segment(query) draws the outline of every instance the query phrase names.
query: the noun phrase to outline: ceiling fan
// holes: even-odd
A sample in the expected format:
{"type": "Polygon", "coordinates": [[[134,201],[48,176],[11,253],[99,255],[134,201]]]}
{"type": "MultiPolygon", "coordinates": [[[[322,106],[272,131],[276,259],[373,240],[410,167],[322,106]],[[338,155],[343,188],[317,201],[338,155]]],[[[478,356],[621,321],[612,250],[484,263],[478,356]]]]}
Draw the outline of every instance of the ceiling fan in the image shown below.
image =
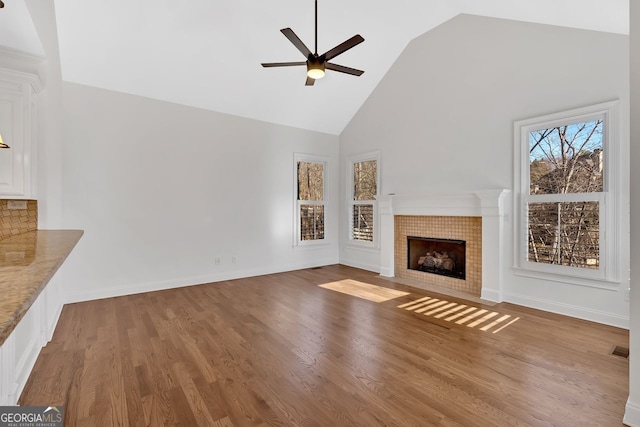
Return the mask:
{"type": "Polygon", "coordinates": [[[317,54],[317,0],[315,0],[315,53],[312,53],[308,47],[304,44],[291,28],[285,28],[280,30],[307,59],[306,61],[294,62],[264,63],[261,64],[264,68],[273,67],[298,66],[307,65],[307,77],[305,85],[310,86],[314,85],[315,80],[324,77],[326,69],[340,72],[357,76],[363,75],[364,71],[328,62],[330,60],[341,54],[364,41],[364,38],[358,34],[326,52],[321,55],[317,54]]]}

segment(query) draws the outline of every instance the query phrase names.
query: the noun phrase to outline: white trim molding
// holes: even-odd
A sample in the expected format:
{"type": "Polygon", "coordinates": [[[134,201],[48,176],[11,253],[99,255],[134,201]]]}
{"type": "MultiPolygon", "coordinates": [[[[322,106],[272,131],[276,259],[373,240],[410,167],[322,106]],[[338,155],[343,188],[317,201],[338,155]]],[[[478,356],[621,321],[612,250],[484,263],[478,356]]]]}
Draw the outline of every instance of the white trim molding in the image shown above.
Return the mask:
{"type": "Polygon", "coordinates": [[[40,91],[43,85],[41,79],[42,67],[46,60],[45,57],[31,54],[5,46],[0,46],[0,68],[4,69],[3,72],[12,74],[14,79],[24,80],[28,80],[31,84],[36,92],[40,91]]]}
{"type": "Polygon", "coordinates": [[[622,180],[619,105],[619,101],[615,100],[579,108],[514,122],[514,195],[513,199],[514,227],[513,233],[514,261],[513,268],[514,274],[545,280],[550,280],[574,285],[587,286],[617,291],[620,285],[621,271],[621,206],[620,189],[622,180]],[[533,131],[595,120],[603,120],[602,140],[604,153],[604,189],[600,192],[594,192],[559,194],[530,194],[530,176],[529,135],[533,131]],[[528,206],[532,203],[553,203],[556,202],[597,202],[599,207],[600,230],[599,269],[591,269],[529,261],[528,256],[528,206]]]}
{"type": "Polygon", "coordinates": [[[504,295],[504,301],[540,310],[564,315],[599,323],[613,326],[625,329],[629,329],[629,317],[628,317],[605,311],[592,309],[572,304],[563,303],[544,298],[538,298],[522,294],[509,292],[504,295]]]}

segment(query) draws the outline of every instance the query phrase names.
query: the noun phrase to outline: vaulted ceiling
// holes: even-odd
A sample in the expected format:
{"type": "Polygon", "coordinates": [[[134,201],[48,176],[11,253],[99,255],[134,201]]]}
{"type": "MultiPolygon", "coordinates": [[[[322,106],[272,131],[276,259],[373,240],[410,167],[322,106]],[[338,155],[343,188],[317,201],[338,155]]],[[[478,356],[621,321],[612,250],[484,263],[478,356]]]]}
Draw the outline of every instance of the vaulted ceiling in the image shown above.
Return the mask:
{"type": "MultiPolygon", "coordinates": [[[[262,68],[260,62],[303,61],[304,57],[280,32],[280,28],[291,27],[309,48],[314,49],[314,0],[191,0],[185,1],[153,0],[55,0],[55,5],[63,80],[275,123],[339,135],[363,103],[411,40],[461,13],[465,13],[583,29],[628,34],[628,0],[318,0],[318,52],[322,53],[356,34],[363,35],[365,42],[339,56],[332,62],[364,70],[364,75],[357,77],[330,71],[312,87],[305,86],[305,67],[262,68]]],[[[0,45],[38,55],[44,54],[24,0],[5,0],[6,7],[0,11],[0,45]]]]}

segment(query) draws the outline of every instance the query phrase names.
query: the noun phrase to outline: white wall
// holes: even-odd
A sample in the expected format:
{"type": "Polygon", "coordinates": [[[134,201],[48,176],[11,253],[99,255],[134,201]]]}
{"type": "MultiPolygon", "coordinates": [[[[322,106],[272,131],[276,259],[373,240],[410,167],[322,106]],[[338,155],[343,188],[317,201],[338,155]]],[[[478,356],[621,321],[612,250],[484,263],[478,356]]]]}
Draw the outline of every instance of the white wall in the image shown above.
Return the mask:
{"type": "Polygon", "coordinates": [[[638,118],[640,114],[640,6],[637,1],[630,1],[630,52],[631,114],[636,119],[631,122],[631,164],[636,165],[631,171],[631,183],[632,187],[631,200],[631,285],[630,354],[630,394],[625,413],[625,423],[632,426],[640,427],[640,195],[638,191],[640,184],[640,157],[640,122],[638,118]]]}
{"type": "Polygon", "coordinates": [[[204,110],[68,83],[63,86],[63,131],[64,135],[63,170],[63,214],[65,227],[85,229],[85,234],[67,261],[69,274],[65,284],[70,300],[81,300],[336,263],[338,259],[337,222],[328,228],[329,244],[316,249],[293,250],[294,152],[327,156],[331,159],[327,188],[332,206],[328,214],[337,218],[338,137],[236,117],[204,110]]]}
{"type": "Polygon", "coordinates": [[[61,170],[62,137],[61,132],[61,111],[59,107],[61,103],[62,83],[54,6],[54,2],[42,2],[38,0],[27,0],[26,3],[46,54],[46,59],[40,65],[40,75],[43,81],[43,89],[38,95],[37,164],[38,169],[37,173],[38,223],[40,229],[52,229],[61,228],[62,203],[61,170]]]}
{"type": "MultiPolygon", "coordinates": [[[[623,253],[628,255],[628,130],[629,126],[628,37],[618,35],[467,15],[460,15],[411,42],[342,134],[340,158],[379,149],[382,157],[381,194],[466,192],[502,188],[513,189],[513,121],[620,98],[621,122],[623,196],[620,221],[623,253]]],[[[522,304],[627,327],[629,310],[622,291],[603,290],[524,278],[512,275],[512,259],[504,262],[505,299],[522,304]]],[[[379,254],[350,249],[344,236],[340,248],[340,262],[374,270],[380,265],[379,254]]],[[[506,253],[513,254],[511,217],[507,217],[506,253]]],[[[341,209],[341,235],[347,236],[347,212],[344,203],[341,209]]],[[[623,273],[630,269],[627,256],[621,259],[623,273]]],[[[345,188],[345,165],[341,164],[341,188],[345,188]]]]}

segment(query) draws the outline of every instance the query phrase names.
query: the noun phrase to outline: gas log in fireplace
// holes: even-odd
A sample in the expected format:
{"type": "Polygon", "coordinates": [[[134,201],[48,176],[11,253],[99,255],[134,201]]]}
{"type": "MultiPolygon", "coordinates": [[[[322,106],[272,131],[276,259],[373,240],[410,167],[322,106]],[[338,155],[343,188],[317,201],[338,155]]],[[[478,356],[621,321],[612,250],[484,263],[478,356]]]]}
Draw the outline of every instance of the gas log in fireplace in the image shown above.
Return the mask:
{"type": "Polygon", "coordinates": [[[440,239],[408,236],[407,238],[408,262],[407,269],[416,270],[465,280],[465,266],[466,242],[461,240],[440,239]]]}

